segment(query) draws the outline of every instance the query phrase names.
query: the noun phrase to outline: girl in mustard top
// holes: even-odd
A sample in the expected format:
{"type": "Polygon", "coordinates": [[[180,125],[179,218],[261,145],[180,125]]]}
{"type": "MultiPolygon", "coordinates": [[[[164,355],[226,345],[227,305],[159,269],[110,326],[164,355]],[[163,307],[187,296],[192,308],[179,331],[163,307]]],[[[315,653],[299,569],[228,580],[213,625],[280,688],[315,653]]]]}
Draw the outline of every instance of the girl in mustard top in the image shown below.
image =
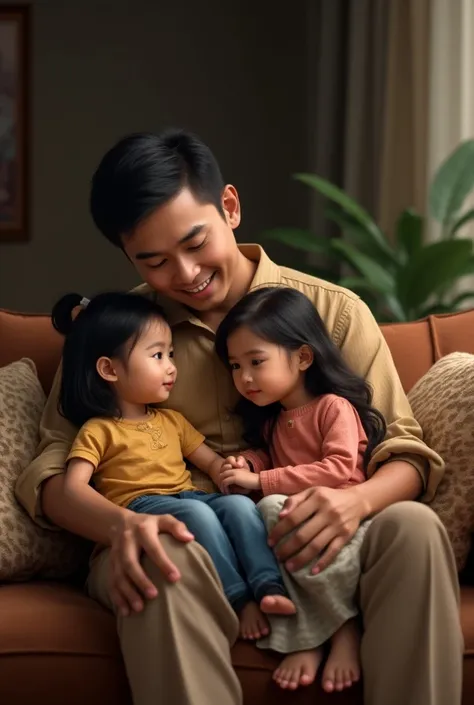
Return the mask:
{"type": "Polygon", "coordinates": [[[287,595],[277,561],[267,542],[267,536],[262,517],[252,501],[242,494],[225,495],[200,491],[194,485],[184,458],[208,475],[219,486],[221,468],[226,461],[204,443],[204,437],[178,412],[153,406],[167,400],[176,379],[171,332],[160,308],[150,300],[134,294],[107,293],[96,296],[73,319],[72,312],[83,300],[76,294],[65,295],[55,306],[52,316],[54,327],[66,336],[63,353],[61,388],[59,402],[60,411],[79,431],[67,458],[65,492],[71,496],[83,493],[91,481],[98,492],[129,511],[152,514],[170,514],[184,522],[197,541],[208,551],[221,578],[226,596],[240,617],[242,637],[257,638],[268,633],[268,625],[262,613],[291,614],[296,610],[287,595]]]}

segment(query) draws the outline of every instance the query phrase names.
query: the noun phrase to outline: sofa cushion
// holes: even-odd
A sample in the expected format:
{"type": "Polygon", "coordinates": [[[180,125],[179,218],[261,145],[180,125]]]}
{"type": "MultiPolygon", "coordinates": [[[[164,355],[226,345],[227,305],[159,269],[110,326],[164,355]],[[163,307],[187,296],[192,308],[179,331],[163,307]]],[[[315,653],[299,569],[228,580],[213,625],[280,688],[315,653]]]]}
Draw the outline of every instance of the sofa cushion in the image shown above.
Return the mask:
{"type": "Polygon", "coordinates": [[[67,705],[104,705],[109,702],[118,705],[131,705],[128,685],[123,666],[115,622],[113,616],[81,592],[67,585],[43,582],[32,582],[23,584],[0,586],[0,702],[6,704],[67,705]]]}
{"type": "Polygon", "coordinates": [[[435,496],[430,505],[439,516],[446,527],[452,543],[459,571],[464,568],[471,545],[471,536],[474,530],[474,355],[466,353],[453,353],[439,360],[413,388],[409,394],[409,399],[415,416],[422,427],[426,443],[441,455],[446,464],[446,469],[435,496]]]}
{"type": "Polygon", "coordinates": [[[36,575],[59,578],[69,576],[80,568],[86,557],[84,542],[65,532],[44,530],[35,525],[17,502],[14,495],[15,484],[20,473],[33,458],[38,442],[39,423],[45,402],[45,396],[36,374],[34,363],[26,358],[0,368],[0,582],[5,581],[25,580],[36,575]]]}
{"type": "MultiPolygon", "coordinates": [[[[123,665],[115,623],[112,615],[77,589],[56,583],[32,582],[24,584],[0,586],[0,703],[20,705],[64,705],[66,692],[68,705],[103,705],[108,702],[117,705],[131,705],[130,695],[123,665]]],[[[251,644],[239,640],[232,650],[232,660],[244,688],[247,703],[271,703],[275,705],[363,705],[361,684],[342,693],[326,694],[319,687],[301,688],[295,694],[282,691],[271,681],[271,674],[282,657],[272,652],[259,650],[251,644]]],[[[463,587],[461,591],[461,614],[465,644],[464,683],[465,703],[470,702],[474,678],[472,664],[474,649],[474,588],[463,587]]]]}

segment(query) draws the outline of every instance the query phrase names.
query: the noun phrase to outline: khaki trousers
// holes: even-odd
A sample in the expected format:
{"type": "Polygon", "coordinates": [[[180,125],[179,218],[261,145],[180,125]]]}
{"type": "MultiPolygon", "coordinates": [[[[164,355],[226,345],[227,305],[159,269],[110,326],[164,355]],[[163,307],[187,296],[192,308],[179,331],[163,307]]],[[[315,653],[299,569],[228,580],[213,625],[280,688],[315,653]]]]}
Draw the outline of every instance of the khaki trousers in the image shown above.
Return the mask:
{"type": "MultiPolygon", "coordinates": [[[[451,548],[444,528],[434,513],[423,504],[404,502],[389,507],[373,519],[361,549],[362,571],[360,586],[360,603],[364,626],[362,653],[365,705],[461,705],[463,644],[459,620],[459,593],[457,575],[451,548]]],[[[230,649],[237,637],[238,623],[222,592],[220,581],[207,553],[195,543],[183,545],[168,537],[163,537],[166,548],[183,575],[177,584],[169,585],[147,558],[144,567],[159,589],[160,595],[147,603],[143,612],[127,618],[117,616],[118,633],[135,705],[242,705],[242,696],[239,683],[231,665],[230,649]]],[[[108,551],[95,558],[87,584],[90,595],[112,610],[107,588],[108,551]]]]}

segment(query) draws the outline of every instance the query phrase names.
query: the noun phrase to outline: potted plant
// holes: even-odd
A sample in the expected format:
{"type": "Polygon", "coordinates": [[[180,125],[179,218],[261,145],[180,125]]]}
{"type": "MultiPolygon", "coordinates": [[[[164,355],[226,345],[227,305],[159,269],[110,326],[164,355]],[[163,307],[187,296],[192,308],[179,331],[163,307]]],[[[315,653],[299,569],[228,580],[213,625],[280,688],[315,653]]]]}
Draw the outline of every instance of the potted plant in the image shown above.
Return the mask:
{"type": "Polygon", "coordinates": [[[427,243],[424,237],[427,219],[410,208],[401,213],[396,224],[394,242],[390,243],[373,219],[359,204],[331,182],[312,174],[296,174],[294,178],[319,192],[326,200],[326,216],[338,226],[342,237],[327,238],[318,236],[307,229],[280,228],[265,232],[264,238],[280,242],[299,252],[298,268],[333,281],[358,293],[368,303],[378,321],[409,321],[432,314],[456,311],[474,297],[474,291],[459,292],[456,285],[466,276],[474,273],[474,242],[469,238],[460,236],[460,229],[474,219],[474,211],[463,208],[466,199],[474,188],[474,139],[462,143],[442,164],[435,175],[429,190],[429,216],[440,224],[441,236],[437,242],[427,243]],[[321,257],[324,266],[315,268],[310,260],[321,257]]]}

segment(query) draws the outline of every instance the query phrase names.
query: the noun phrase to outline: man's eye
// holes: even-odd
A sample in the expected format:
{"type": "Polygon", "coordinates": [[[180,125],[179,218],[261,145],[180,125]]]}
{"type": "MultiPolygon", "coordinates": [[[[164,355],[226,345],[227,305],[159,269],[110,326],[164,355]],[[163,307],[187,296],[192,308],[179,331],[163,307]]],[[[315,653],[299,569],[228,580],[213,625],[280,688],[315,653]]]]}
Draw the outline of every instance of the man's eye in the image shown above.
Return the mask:
{"type": "Polygon", "coordinates": [[[188,247],[189,252],[190,251],[196,251],[202,248],[207,242],[207,237],[204,237],[202,241],[197,244],[188,247]]]}
{"type": "Polygon", "coordinates": [[[151,264],[147,266],[152,269],[158,269],[162,267],[166,262],[168,260],[163,260],[156,264],[151,264]]]}
{"type": "Polygon", "coordinates": [[[163,355],[162,352],[157,352],[152,356],[156,359],[161,360],[163,355]]]}

